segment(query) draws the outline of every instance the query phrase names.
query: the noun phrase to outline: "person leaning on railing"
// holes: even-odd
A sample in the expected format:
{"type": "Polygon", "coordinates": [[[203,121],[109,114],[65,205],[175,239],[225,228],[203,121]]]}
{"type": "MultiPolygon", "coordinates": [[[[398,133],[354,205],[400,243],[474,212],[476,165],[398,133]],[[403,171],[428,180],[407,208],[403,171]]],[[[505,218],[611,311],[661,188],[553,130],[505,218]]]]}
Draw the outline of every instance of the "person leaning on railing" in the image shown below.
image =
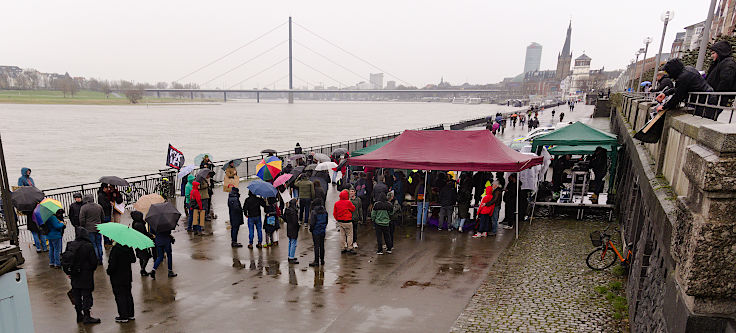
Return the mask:
{"type": "Polygon", "coordinates": [[[672,80],[667,74],[665,71],[659,71],[657,74],[657,87],[649,91],[652,92],[662,92],[667,89],[672,88],[674,88],[674,84],[672,80]]]}
{"type": "MultiPolygon", "coordinates": [[[[732,56],[732,46],[726,41],[719,41],[710,47],[711,55],[713,61],[708,70],[706,78],[707,83],[712,87],[715,92],[731,92],[736,91],[736,63],[732,56]]],[[[726,96],[721,96],[719,106],[730,106],[733,102],[733,94],[726,96]]],[[[721,113],[719,108],[718,113],[721,113]]]]}
{"type": "MultiPolygon", "coordinates": [[[[674,88],[667,89],[657,96],[656,100],[661,103],[667,95],[673,97],[667,102],[657,107],[658,112],[663,109],[670,110],[675,108],[688,97],[688,94],[692,92],[712,92],[713,90],[703,78],[697,70],[691,66],[685,66],[680,59],[676,58],[670,60],[663,66],[663,70],[674,80],[676,84],[674,88]]],[[[712,119],[717,118],[717,112],[705,112],[705,108],[701,107],[696,107],[695,115],[701,116],[712,119]]],[[[705,103],[705,97],[698,98],[699,103],[705,103]]]]}

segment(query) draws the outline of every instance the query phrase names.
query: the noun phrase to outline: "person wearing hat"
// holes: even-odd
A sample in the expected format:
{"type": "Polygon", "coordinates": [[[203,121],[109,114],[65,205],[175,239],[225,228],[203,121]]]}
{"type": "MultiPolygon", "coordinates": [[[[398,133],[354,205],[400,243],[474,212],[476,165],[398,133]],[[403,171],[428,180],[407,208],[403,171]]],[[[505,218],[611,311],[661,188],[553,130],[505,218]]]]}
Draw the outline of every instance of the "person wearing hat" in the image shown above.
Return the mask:
{"type": "MultiPolygon", "coordinates": [[[[658,95],[655,99],[662,104],[665,97],[672,95],[669,101],[657,107],[657,111],[674,109],[687,98],[689,93],[694,92],[713,92],[712,87],[708,84],[694,67],[685,65],[679,58],[669,60],[663,67],[663,70],[674,80],[676,84],[674,88],[667,89],[658,95]]],[[[694,114],[715,120],[716,113],[711,112],[705,115],[702,108],[696,110],[694,114]]],[[[661,133],[661,129],[655,130],[657,139],[661,133]]]]}
{"type": "Polygon", "coordinates": [[[707,83],[712,87],[715,92],[728,92],[733,91],[734,80],[736,77],[736,63],[732,56],[732,47],[726,40],[717,42],[709,48],[712,50],[711,57],[713,61],[710,66],[706,78],[707,83]]]}
{"type": "Polygon", "coordinates": [[[70,204],[68,211],[69,218],[71,223],[74,227],[80,226],[79,216],[81,209],[83,205],[81,193],[74,193],[73,196],[74,202],[70,204]]]}

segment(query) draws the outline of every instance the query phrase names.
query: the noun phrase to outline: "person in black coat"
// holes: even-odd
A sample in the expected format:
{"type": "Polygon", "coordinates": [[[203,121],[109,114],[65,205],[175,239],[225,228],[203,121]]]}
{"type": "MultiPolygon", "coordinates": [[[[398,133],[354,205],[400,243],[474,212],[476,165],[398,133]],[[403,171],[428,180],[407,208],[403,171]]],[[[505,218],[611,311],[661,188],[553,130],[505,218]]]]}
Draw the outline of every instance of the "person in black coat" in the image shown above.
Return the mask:
{"type": "Polygon", "coordinates": [[[287,206],[284,212],[284,219],[286,223],[287,227],[287,237],[289,241],[288,252],[288,262],[291,264],[299,264],[295,256],[298,235],[300,230],[298,212],[299,212],[297,204],[299,199],[293,199],[288,202],[287,206]]]}
{"type": "Polygon", "coordinates": [[[68,213],[72,226],[76,227],[80,225],[79,215],[80,215],[81,208],[84,204],[82,201],[82,197],[81,193],[74,193],[73,197],[74,201],[69,207],[68,213]]]}
{"type": "Polygon", "coordinates": [[[591,197],[591,201],[597,204],[598,196],[603,190],[604,184],[604,178],[606,174],[608,164],[607,149],[599,146],[595,150],[591,157],[589,165],[594,174],[594,180],[591,181],[591,190],[594,194],[591,197]]]}
{"type": "MultiPolygon", "coordinates": [[[[133,220],[132,227],[135,230],[140,232],[148,237],[153,240],[155,236],[147,230],[146,223],[144,220],[143,213],[139,211],[132,211],[130,215],[133,220]]],[[[136,249],[135,252],[140,264],[140,276],[148,276],[149,274],[146,270],[147,263],[153,256],[151,249],[143,249],[145,250],[136,249]]]]}
{"type": "MultiPolygon", "coordinates": [[[[505,213],[503,221],[499,222],[508,226],[515,226],[515,217],[517,197],[517,175],[514,173],[508,176],[508,181],[503,198],[505,205],[505,213]]],[[[519,187],[521,184],[519,182],[519,187]]]]}
{"type": "Polygon", "coordinates": [[[660,92],[670,88],[674,88],[674,84],[670,77],[669,77],[665,71],[659,71],[657,75],[657,87],[651,90],[650,92],[660,92]]]}
{"type": "Polygon", "coordinates": [[[249,238],[249,243],[248,248],[253,249],[253,244],[254,232],[257,231],[258,241],[256,248],[261,248],[263,239],[262,226],[262,221],[261,217],[262,211],[261,209],[266,207],[266,203],[264,199],[257,196],[253,192],[249,192],[248,196],[245,200],[243,206],[243,212],[246,218],[248,218],[249,238]]]}
{"type": "Polygon", "coordinates": [[[73,251],[75,254],[73,259],[72,272],[70,278],[72,290],[71,290],[77,314],[77,322],[82,322],[86,324],[93,324],[101,322],[99,318],[95,318],[91,316],[91,309],[93,302],[92,293],[94,289],[94,272],[98,264],[98,259],[93,245],[88,235],[87,230],[81,227],[76,227],[76,239],[68,243],[66,251],[73,251]]]}
{"type": "Polygon", "coordinates": [[[230,221],[231,229],[231,247],[235,248],[238,247],[242,247],[243,245],[237,241],[237,238],[240,226],[244,223],[244,216],[242,207],[240,203],[240,196],[238,187],[233,187],[230,192],[228,198],[228,204],[230,221]]]}
{"type": "Polygon", "coordinates": [[[732,46],[726,41],[720,41],[711,46],[712,56],[713,61],[708,71],[706,78],[707,83],[717,92],[729,92],[733,91],[734,81],[736,77],[736,63],[732,56],[732,46]]]}
{"type": "MultiPolygon", "coordinates": [[[[667,89],[661,93],[656,97],[657,101],[661,103],[667,95],[673,97],[663,105],[657,107],[657,111],[666,110],[671,110],[679,106],[679,104],[685,100],[690,92],[713,92],[712,88],[705,80],[696,69],[690,66],[685,66],[680,59],[676,58],[668,61],[662,68],[675,81],[676,85],[674,88],[667,89]]],[[[715,119],[716,113],[711,111],[706,114],[702,108],[696,108],[696,115],[703,116],[711,119],[715,119]]],[[[704,97],[701,102],[706,102],[704,97]]],[[[657,132],[661,133],[661,129],[657,132]]]]}
{"type": "Polygon", "coordinates": [[[124,323],[134,319],[134,305],[131,291],[132,285],[132,275],[131,264],[135,262],[136,258],[132,248],[116,243],[110,251],[108,265],[106,272],[110,277],[113,292],[117,306],[119,316],[115,318],[116,322],[124,323]]]}

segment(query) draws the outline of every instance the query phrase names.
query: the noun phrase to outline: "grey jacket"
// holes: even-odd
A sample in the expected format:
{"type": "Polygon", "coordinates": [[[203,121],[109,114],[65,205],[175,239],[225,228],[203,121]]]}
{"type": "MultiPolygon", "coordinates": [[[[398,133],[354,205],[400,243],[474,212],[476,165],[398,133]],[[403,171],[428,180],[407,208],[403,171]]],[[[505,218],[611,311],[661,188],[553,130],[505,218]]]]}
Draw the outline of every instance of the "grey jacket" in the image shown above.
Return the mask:
{"type": "Polygon", "coordinates": [[[79,216],[79,220],[80,226],[84,228],[89,232],[98,232],[97,225],[103,223],[104,218],[104,214],[102,206],[96,203],[92,195],[86,195],[83,199],[84,204],[80,210],[79,216]]]}

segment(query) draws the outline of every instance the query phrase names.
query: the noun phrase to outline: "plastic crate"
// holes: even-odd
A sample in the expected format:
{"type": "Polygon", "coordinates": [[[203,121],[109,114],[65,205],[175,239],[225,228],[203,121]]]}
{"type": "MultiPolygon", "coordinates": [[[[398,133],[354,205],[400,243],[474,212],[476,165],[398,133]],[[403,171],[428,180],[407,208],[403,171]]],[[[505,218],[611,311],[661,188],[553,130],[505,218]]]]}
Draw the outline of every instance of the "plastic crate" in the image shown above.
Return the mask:
{"type": "Polygon", "coordinates": [[[602,237],[603,239],[601,232],[599,231],[594,231],[590,233],[590,237],[592,245],[596,247],[598,247],[602,246],[603,242],[602,237]]]}

